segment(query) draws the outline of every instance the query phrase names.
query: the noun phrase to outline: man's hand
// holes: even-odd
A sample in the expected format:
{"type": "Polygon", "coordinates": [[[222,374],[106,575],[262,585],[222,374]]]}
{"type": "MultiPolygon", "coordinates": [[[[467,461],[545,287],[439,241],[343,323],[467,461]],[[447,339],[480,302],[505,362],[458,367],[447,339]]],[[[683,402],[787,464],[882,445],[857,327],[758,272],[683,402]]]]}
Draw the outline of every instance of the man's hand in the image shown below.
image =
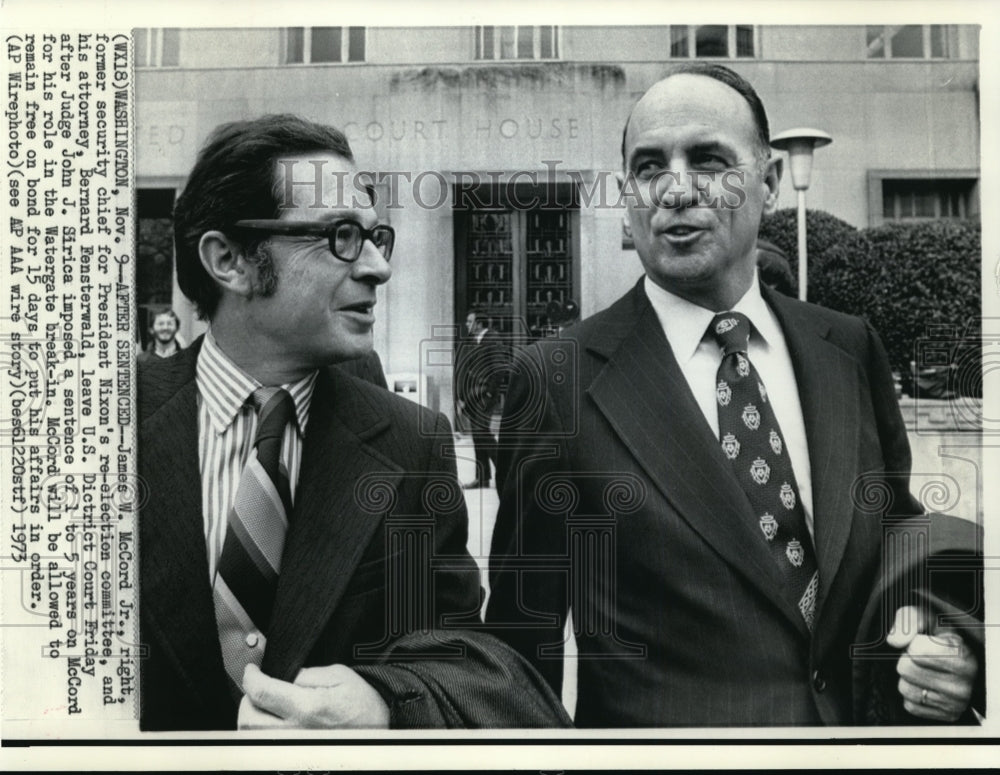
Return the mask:
{"type": "Polygon", "coordinates": [[[338,664],[322,667],[301,669],[293,684],[264,675],[255,665],[251,664],[245,668],[243,683],[245,694],[239,710],[238,725],[240,729],[285,728],[389,728],[390,710],[377,691],[349,667],[338,664]]]}
{"type": "Polygon", "coordinates": [[[978,668],[976,657],[957,633],[938,629],[927,635],[928,623],[922,611],[912,605],[898,608],[887,642],[893,648],[905,649],[897,664],[897,672],[900,677],[898,688],[904,701],[903,706],[908,713],[919,718],[936,721],[954,722],[968,709],[978,668]]]}

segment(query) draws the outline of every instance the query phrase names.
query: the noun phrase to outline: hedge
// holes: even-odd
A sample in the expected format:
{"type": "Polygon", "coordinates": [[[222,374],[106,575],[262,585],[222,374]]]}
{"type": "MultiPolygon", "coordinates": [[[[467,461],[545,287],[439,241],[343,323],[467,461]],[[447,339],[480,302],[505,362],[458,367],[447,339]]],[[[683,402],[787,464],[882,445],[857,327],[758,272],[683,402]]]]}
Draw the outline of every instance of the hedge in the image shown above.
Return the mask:
{"type": "MultiPolygon", "coordinates": [[[[981,230],[978,222],[942,219],[929,221],[897,222],[861,230],[823,211],[807,211],[808,297],[811,302],[868,319],[882,338],[894,369],[908,375],[911,360],[922,366],[957,364],[952,376],[955,390],[965,395],[981,395],[982,378],[978,355],[981,326],[981,230]]],[[[763,220],[760,235],[785,250],[794,268],[797,264],[796,210],[784,209],[763,220]]]]}
{"type": "MultiPolygon", "coordinates": [[[[852,294],[845,292],[842,286],[843,279],[854,274],[857,262],[868,254],[869,248],[864,234],[848,223],[826,212],[807,209],[808,298],[811,302],[853,314],[860,314],[852,305],[852,294]]],[[[797,214],[794,208],[779,210],[763,221],[759,236],[778,245],[788,256],[797,280],[798,275],[797,214]]]]}
{"type": "Polygon", "coordinates": [[[865,301],[865,314],[882,337],[893,363],[902,366],[914,361],[923,366],[957,364],[961,367],[954,377],[960,384],[952,385],[952,389],[964,395],[981,395],[982,378],[979,360],[981,327],[981,232],[979,224],[954,219],[910,223],[893,223],[866,231],[870,246],[868,271],[855,282],[855,291],[865,301]]]}

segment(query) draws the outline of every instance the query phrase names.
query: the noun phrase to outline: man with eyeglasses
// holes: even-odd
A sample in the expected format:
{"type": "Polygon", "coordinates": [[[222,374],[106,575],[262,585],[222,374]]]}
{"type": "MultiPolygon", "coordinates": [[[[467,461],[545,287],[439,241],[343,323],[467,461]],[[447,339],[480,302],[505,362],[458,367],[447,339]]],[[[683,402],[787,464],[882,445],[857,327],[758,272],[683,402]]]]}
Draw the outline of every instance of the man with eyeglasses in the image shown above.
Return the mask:
{"type": "Polygon", "coordinates": [[[351,151],[341,131],[290,116],[268,116],[219,126],[202,150],[174,211],[178,284],[210,324],[208,333],[179,354],[139,370],[140,472],[150,495],[140,514],[141,633],[148,654],[141,667],[141,727],[148,730],[287,727],[338,728],[529,726],[569,723],[554,696],[521,657],[490,636],[457,629],[478,620],[481,579],[466,549],[467,519],[445,419],[330,365],[370,353],[378,287],[390,279],[395,234],[378,220],[369,188],[359,182],[351,151]]]}

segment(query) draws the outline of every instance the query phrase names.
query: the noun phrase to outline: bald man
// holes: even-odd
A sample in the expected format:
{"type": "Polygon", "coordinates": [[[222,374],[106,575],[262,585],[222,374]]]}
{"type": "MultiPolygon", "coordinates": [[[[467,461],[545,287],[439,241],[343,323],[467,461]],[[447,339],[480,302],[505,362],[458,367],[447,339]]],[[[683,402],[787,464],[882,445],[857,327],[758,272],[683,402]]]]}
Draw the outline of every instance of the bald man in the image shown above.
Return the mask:
{"type": "MultiPolygon", "coordinates": [[[[911,458],[885,352],[874,331],[864,321],[781,296],[759,283],[755,259],[760,218],[776,206],[781,167],[770,155],[766,111],[750,84],[725,66],[690,62],[651,87],[634,108],[624,132],[622,186],[627,220],[645,275],[614,305],[563,334],[529,349],[510,386],[500,438],[501,502],[492,544],[488,624],[537,666],[556,690],[561,686],[563,626],[572,613],[578,658],[576,726],[785,726],[865,723],[851,652],[867,601],[880,579],[885,518],[923,515],[908,489],[911,458]],[[884,504],[873,506],[865,490],[882,494],[884,504]]],[[[954,722],[967,711],[979,662],[964,638],[936,630],[933,619],[905,606],[896,612],[897,630],[887,640],[888,666],[900,672],[892,700],[911,723],[954,722]]]]}

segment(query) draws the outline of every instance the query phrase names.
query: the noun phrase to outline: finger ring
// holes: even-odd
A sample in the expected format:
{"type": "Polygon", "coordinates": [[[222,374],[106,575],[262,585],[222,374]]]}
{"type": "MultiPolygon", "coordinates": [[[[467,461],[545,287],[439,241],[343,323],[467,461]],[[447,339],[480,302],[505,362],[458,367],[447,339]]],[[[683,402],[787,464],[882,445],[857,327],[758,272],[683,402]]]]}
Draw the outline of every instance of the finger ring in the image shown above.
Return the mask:
{"type": "Polygon", "coordinates": [[[927,705],[928,690],[926,688],[921,691],[920,700],[921,705],[927,705]]]}

